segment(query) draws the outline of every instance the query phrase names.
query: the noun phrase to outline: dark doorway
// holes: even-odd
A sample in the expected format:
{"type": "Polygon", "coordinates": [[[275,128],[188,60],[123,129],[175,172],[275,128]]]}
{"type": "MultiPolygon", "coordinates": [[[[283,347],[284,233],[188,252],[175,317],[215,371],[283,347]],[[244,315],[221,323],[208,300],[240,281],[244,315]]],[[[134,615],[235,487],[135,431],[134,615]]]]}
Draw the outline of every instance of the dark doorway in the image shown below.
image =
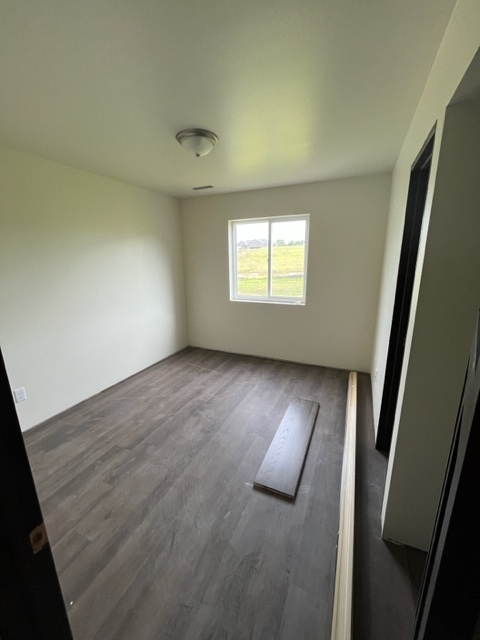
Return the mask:
{"type": "Polygon", "coordinates": [[[0,640],[72,640],[71,632],[41,511],[2,356],[0,349],[0,397],[1,417],[0,442],[0,530],[0,640]]]}
{"type": "Polygon", "coordinates": [[[406,336],[409,322],[411,302],[421,230],[428,186],[434,142],[434,129],[429,136],[413,165],[411,170],[404,227],[397,280],[393,316],[388,349],[385,377],[376,442],[376,449],[388,453],[390,448],[397,402],[399,386],[404,354],[406,336]]]}
{"type": "Polygon", "coordinates": [[[478,463],[480,455],[480,321],[479,317],[469,360],[463,392],[461,399],[441,496],[418,604],[413,640],[467,640],[478,639],[480,635],[480,547],[478,543],[480,535],[480,467],[478,463]]]}

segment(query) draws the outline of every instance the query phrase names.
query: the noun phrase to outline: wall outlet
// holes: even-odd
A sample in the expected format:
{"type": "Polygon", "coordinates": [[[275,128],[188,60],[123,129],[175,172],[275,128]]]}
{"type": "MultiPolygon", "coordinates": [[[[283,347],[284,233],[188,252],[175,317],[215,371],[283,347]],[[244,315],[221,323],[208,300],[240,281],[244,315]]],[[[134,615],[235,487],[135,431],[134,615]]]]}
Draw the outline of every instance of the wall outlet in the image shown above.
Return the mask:
{"type": "Polygon", "coordinates": [[[25,401],[27,397],[25,388],[23,387],[17,389],[13,392],[14,394],[15,402],[18,403],[25,401]]]}

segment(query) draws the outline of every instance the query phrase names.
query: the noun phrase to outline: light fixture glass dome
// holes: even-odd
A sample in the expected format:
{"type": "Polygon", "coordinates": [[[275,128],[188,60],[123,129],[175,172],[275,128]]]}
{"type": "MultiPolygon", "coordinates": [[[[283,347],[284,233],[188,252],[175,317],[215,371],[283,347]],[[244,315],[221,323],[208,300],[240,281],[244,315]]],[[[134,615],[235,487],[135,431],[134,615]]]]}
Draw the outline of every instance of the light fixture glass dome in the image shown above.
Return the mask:
{"type": "Polygon", "coordinates": [[[176,134],[176,139],[186,151],[190,152],[197,157],[203,156],[207,154],[211,151],[218,140],[218,137],[213,132],[203,129],[191,128],[183,130],[176,134]]]}

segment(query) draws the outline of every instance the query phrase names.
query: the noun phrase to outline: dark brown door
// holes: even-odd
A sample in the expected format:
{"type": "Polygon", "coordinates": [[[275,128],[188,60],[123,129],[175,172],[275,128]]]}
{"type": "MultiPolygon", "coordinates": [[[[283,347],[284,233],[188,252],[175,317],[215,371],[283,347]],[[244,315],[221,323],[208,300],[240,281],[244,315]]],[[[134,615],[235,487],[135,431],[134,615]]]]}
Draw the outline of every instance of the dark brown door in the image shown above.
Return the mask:
{"type": "Polygon", "coordinates": [[[71,640],[72,636],[56,571],[20,428],[2,355],[0,349],[0,408],[1,414],[0,445],[0,640],[71,640]]]}
{"type": "Polygon", "coordinates": [[[432,132],[423,147],[412,168],[409,185],[404,227],[395,296],[393,316],[389,342],[384,383],[376,442],[376,449],[388,453],[390,449],[404,354],[405,342],[409,323],[411,302],[421,230],[429,179],[434,140],[434,132],[432,132]]]}
{"type": "Polygon", "coordinates": [[[469,360],[463,392],[460,404],[443,487],[416,613],[414,640],[474,640],[480,637],[480,421],[480,319],[479,315],[469,360]]]}

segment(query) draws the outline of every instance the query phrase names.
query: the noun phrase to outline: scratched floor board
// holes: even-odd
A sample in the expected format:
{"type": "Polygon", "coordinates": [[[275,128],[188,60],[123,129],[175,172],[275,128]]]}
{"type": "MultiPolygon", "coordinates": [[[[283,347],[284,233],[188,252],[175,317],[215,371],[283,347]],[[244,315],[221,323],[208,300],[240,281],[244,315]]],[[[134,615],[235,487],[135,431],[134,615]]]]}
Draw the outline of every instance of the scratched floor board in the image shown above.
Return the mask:
{"type": "MultiPolygon", "coordinates": [[[[75,640],[207,640],[230,638],[237,640],[279,640],[328,638],[331,616],[346,396],[348,372],[192,348],[187,349],[24,434],[75,640]],[[295,503],[253,489],[252,481],[291,400],[297,396],[321,405],[321,418],[314,430],[295,503]]],[[[375,559],[381,540],[370,540],[368,528],[361,543],[368,552],[368,571],[363,572],[357,623],[358,639],[386,640],[385,630],[392,616],[400,618],[405,598],[395,599],[393,588],[368,590],[368,581],[386,578],[375,559]],[[369,624],[380,616],[384,623],[369,624]]],[[[381,517],[378,507],[369,516],[376,522],[381,517]]],[[[395,563],[389,563],[389,577],[395,576],[395,563]]],[[[370,413],[364,425],[373,431],[370,413]]],[[[369,481],[359,485],[369,490],[369,481]]]]}
{"type": "Polygon", "coordinates": [[[291,499],[295,498],[307,454],[319,407],[318,403],[298,398],[293,398],[290,403],[270,445],[254,480],[254,484],[256,488],[269,491],[291,499]]]}

